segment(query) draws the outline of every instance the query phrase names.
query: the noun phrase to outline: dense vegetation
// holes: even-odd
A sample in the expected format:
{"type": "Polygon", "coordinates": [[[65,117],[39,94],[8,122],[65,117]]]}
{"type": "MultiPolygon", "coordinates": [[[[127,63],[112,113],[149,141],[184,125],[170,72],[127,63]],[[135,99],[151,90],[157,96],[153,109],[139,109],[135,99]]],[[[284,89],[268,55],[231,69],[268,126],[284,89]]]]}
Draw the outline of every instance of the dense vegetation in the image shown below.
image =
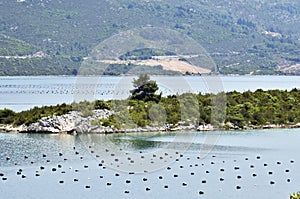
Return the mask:
{"type": "Polygon", "coordinates": [[[87,57],[94,47],[107,38],[119,32],[139,27],[152,26],[172,29],[189,36],[199,42],[208,52],[216,63],[219,72],[225,74],[231,73],[238,74],[284,74],[288,73],[299,74],[299,67],[294,68],[290,71],[276,68],[280,66],[288,66],[300,63],[299,51],[300,47],[299,35],[300,7],[299,1],[291,0],[249,1],[219,0],[166,0],[162,1],[118,0],[103,1],[91,0],[64,1],[54,0],[43,1],[33,0],[17,1],[3,0],[0,4],[1,13],[0,22],[0,56],[19,56],[30,55],[42,50],[47,56],[37,60],[32,58],[21,60],[17,58],[12,59],[6,58],[0,60],[0,75],[26,75],[49,74],[75,74],[83,60],[87,57]]]}
{"type": "Polygon", "coordinates": [[[1,110],[0,111],[0,123],[5,124],[12,124],[16,126],[24,124],[26,125],[39,121],[40,118],[48,116],[57,115],[62,115],[67,113],[72,110],[72,106],[64,104],[60,104],[62,105],[50,106],[43,107],[41,108],[35,107],[32,109],[18,113],[14,113],[13,111],[7,109],[1,110]]]}
{"type": "Polygon", "coordinates": [[[136,49],[132,51],[127,52],[123,55],[119,56],[119,59],[124,60],[145,60],[150,59],[154,56],[168,56],[177,55],[173,52],[166,52],[160,49],[143,48],[141,49],[136,49]]]}
{"type": "MultiPolygon", "coordinates": [[[[108,126],[112,125],[119,128],[126,128],[138,126],[143,127],[147,125],[177,124],[179,122],[185,124],[197,122],[199,124],[207,124],[212,123],[211,119],[212,103],[212,99],[215,95],[205,94],[196,94],[186,93],[178,96],[174,95],[166,97],[162,97],[158,102],[151,100],[146,101],[133,99],[74,103],[71,105],[64,104],[55,106],[36,108],[18,113],[5,109],[0,111],[0,123],[19,125],[38,121],[39,117],[50,116],[54,114],[59,115],[63,114],[71,110],[81,111],[86,116],[93,114],[92,109],[110,109],[114,111],[114,115],[107,119],[103,119],[99,121],[93,121],[94,124],[100,124],[108,126]],[[183,103],[186,110],[181,110],[183,103]],[[196,105],[194,99],[196,99],[196,105]]],[[[295,124],[300,122],[300,90],[296,89],[289,91],[274,90],[264,91],[260,89],[254,92],[248,91],[242,93],[238,92],[230,92],[226,93],[227,101],[225,122],[230,122],[241,128],[250,124],[259,126],[269,124],[295,124]]]]}
{"type": "Polygon", "coordinates": [[[20,59],[18,58],[0,58],[0,74],[5,76],[12,75],[16,76],[21,75],[46,75],[44,74],[51,75],[77,75],[80,63],[74,63],[71,59],[67,57],[62,57],[52,56],[50,57],[37,57],[20,59]]]}
{"type": "Polygon", "coordinates": [[[164,70],[162,66],[146,66],[142,65],[126,64],[110,64],[105,70],[104,72],[99,74],[99,75],[103,74],[104,75],[125,75],[123,74],[130,75],[148,74],[155,75],[180,75],[180,73],[175,71],[168,70],[164,70]]]}

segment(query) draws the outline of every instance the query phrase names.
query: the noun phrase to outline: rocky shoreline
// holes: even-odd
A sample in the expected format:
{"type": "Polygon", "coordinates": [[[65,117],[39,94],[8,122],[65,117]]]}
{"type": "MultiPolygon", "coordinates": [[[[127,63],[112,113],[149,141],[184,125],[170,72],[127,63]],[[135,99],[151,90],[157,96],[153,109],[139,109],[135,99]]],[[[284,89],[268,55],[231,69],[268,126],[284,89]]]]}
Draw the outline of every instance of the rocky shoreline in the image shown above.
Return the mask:
{"type": "MultiPolygon", "coordinates": [[[[41,133],[56,134],[60,133],[65,134],[70,134],[74,135],[79,134],[105,134],[118,133],[141,132],[157,132],[180,131],[209,131],[220,130],[220,128],[216,128],[210,124],[202,125],[197,125],[189,124],[191,125],[177,124],[166,124],[162,126],[156,127],[150,126],[133,128],[123,129],[119,129],[113,126],[107,126],[93,125],[90,121],[102,119],[106,119],[113,114],[113,112],[105,109],[100,110],[93,110],[93,115],[91,116],[83,117],[81,113],[76,111],[72,111],[66,114],[60,116],[46,117],[41,118],[39,122],[33,123],[27,126],[23,125],[15,127],[11,125],[0,125],[0,131],[6,132],[23,133],[41,133]]],[[[234,124],[227,122],[221,130],[240,130],[263,129],[288,128],[300,128],[300,123],[294,124],[285,124],[281,125],[271,124],[261,126],[249,125],[242,127],[235,126],[234,124]]]]}

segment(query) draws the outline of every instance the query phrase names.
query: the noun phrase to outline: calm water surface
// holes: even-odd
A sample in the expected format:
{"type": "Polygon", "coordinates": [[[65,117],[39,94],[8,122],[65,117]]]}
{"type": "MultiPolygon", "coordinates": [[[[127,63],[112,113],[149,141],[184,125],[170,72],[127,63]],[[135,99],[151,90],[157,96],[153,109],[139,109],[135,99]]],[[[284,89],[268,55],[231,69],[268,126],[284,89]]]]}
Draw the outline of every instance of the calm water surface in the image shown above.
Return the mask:
{"type": "MultiPolygon", "coordinates": [[[[132,81],[134,77],[113,77],[109,76],[99,77],[76,77],[54,76],[46,76],[30,77],[0,77],[0,109],[9,108],[15,111],[19,111],[31,108],[35,106],[54,105],[64,103],[71,103],[74,101],[103,99],[123,99],[129,97],[129,90],[132,89],[132,81]]],[[[209,93],[217,91],[234,91],[232,90],[243,91],[261,89],[285,89],[290,90],[293,88],[300,88],[300,76],[219,76],[215,77],[209,76],[189,76],[183,77],[179,76],[175,77],[167,76],[153,76],[152,78],[156,80],[160,88],[164,95],[181,93],[186,92],[205,93],[209,93]]]]}
{"type": "Polygon", "coordinates": [[[298,129],[273,130],[237,131],[231,132],[227,131],[203,133],[196,132],[182,133],[159,133],[108,135],[85,135],[79,136],[59,135],[23,134],[10,134],[0,133],[0,194],[0,198],[94,198],[207,198],[244,198],[277,199],[288,198],[289,194],[300,190],[300,162],[299,147],[300,133],[298,129]]]}

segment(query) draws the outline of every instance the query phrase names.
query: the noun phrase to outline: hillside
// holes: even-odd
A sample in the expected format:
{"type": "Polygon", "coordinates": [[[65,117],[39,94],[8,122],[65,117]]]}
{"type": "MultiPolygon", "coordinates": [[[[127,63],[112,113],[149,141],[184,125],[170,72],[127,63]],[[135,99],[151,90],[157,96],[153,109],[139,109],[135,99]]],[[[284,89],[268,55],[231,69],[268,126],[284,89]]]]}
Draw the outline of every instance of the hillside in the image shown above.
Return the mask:
{"type": "Polygon", "coordinates": [[[149,1],[133,0],[81,0],[71,1],[49,0],[1,0],[0,5],[1,14],[0,19],[0,75],[8,75],[77,74],[79,67],[97,45],[106,39],[122,31],[148,26],[169,28],[184,34],[197,41],[208,53],[216,64],[218,72],[225,74],[300,74],[300,2],[293,0],[275,0],[263,1],[257,0],[249,1],[241,0],[237,1],[231,0],[218,1],[214,0],[153,0],[149,1]],[[44,56],[29,56],[41,51],[44,56]],[[28,55],[25,59],[17,58],[28,55]]]}

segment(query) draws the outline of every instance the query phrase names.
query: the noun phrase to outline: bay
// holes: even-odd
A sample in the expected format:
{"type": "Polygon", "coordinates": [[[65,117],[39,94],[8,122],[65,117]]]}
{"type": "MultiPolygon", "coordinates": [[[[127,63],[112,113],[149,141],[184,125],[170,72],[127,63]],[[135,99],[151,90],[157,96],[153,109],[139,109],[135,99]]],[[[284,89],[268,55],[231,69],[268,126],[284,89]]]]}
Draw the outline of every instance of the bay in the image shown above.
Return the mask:
{"type": "Polygon", "coordinates": [[[83,135],[79,136],[61,135],[26,134],[14,134],[0,133],[0,175],[0,197],[20,199],[49,198],[135,198],[142,197],[146,199],[151,198],[222,198],[226,199],[239,198],[251,199],[255,198],[266,199],[270,198],[275,199],[288,198],[290,193],[299,191],[300,177],[300,169],[299,142],[300,136],[299,129],[274,129],[270,130],[235,131],[197,132],[187,132],[128,134],[96,135],[83,135]]]}

